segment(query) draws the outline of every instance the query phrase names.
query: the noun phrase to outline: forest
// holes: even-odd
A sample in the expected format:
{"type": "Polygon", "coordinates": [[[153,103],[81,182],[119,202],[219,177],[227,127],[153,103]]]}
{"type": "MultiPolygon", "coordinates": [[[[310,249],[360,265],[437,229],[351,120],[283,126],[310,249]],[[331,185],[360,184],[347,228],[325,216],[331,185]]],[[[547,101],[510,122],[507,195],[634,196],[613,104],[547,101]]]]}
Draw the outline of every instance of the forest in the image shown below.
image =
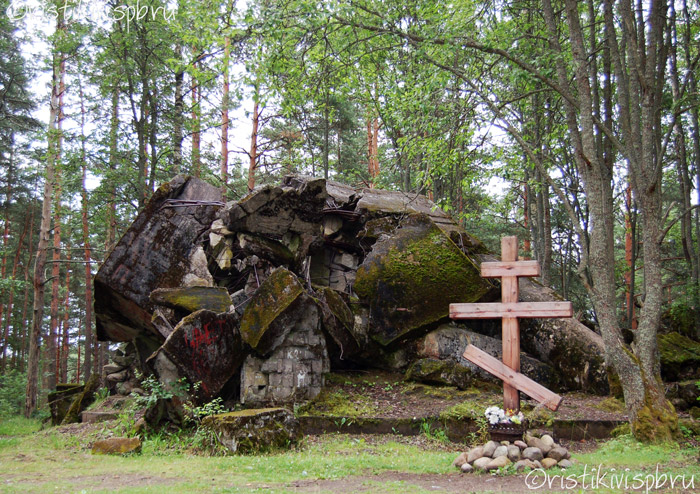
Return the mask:
{"type": "Polygon", "coordinates": [[[2,236],[0,268],[0,407],[31,415],[59,382],[82,382],[106,363],[107,345],[95,339],[92,278],[112,247],[160,184],[181,173],[199,177],[220,188],[228,200],[239,200],[255,187],[294,173],[321,177],[357,186],[424,194],[496,253],[501,235],[517,235],[522,242],[521,258],[538,260],[542,266],[540,281],[574,303],[576,316],[602,335],[611,374],[621,388],[631,420],[653,424],[654,433],[637,428],[636,435],[671,435],[678,423],[660,385],[657,335],[666,327],[700,339],[700,197],[700,69],[700,4],[695,0],[486,0],[356,0],[170,1],[152,0],[95,2],[0,0],[0,181],[2,236]]]}

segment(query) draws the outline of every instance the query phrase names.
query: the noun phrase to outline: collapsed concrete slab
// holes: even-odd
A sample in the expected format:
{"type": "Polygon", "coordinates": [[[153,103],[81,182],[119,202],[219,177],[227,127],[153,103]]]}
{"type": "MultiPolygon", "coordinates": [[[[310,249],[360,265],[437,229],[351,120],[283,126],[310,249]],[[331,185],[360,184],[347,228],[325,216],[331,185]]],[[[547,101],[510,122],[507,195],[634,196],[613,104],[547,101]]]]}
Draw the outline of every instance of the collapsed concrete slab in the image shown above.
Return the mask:
{"type": "MultiPolygon", "coordinates": [[[[251,406],[293,403],[315,397],[324,385],[324,374],[333,369],[382,368],[402,371],[418,360],[413,373],[423,379],[457,379],[465,387],[472,374],[461,372],[463,347],[488,334],[482,321],[460,323],[458,329],[446,328],[450,303],[492,301],[499,290],[496,283],[480,277],[479,266],[486,248],[425,197],[393,191],[357,188],[321,179],[289,175],[280,184],[260,187],[239,201],[222,205],[218,189],[192,178],[178,177],[161,187],[106,260],[95,279],[95,305],[100,339],[126,343],[127,353],[115,357],[146,374],[154,372],[166,386],[182,378],[199,387],[199,401],[217,397],[251,406]],[[434,358],[448,365],[435,365],[434,358]]],[[[549,388],[599,390],[605,371],[597,336],[579,324],[557,319],[531,323],[523,329],[523,372],[549,388]],[[565,359],[567,348],[576,348],[577,359],[565,359]]],[[[116,390],[125,394],[137,388],[136,372],[121,365],[109,369],[116,390]]],[[[534,285],[521,291],[525,297],[544,300],[557,298],[551,290],[534,285]]],[[[483,339],[474,344],[498,356],[499,340],[483,339]]]]}

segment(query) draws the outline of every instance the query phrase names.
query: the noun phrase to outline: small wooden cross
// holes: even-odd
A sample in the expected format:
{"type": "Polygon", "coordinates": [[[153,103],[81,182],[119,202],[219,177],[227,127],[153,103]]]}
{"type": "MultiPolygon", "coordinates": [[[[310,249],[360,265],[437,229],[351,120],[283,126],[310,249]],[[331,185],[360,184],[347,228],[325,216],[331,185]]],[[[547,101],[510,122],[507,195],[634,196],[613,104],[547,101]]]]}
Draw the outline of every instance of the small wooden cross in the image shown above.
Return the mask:
{"type": "Polygon", "coordinates": [[[573,316],[572,302],[519,302],[518,276],[540,276],[540,264],[536,261],[517,261],[518,246],[517,237],[511,236],[501,238],[502,261],[498,262],[484,262],[481,266],[481,277],[501,277],[502,294],[501,303],[464,303],[450,304],[450,317],[454,319],[480,319],[502,318],[502,339],[503,351],[502,362],[471,344],[465,350],[464,357],[504,381],[504,410],[520,411],[519,390],[553,410],[557,409],[562,401],[561,397],[520,373],[520,335],[518,318],[560,318],[573,316]]]}

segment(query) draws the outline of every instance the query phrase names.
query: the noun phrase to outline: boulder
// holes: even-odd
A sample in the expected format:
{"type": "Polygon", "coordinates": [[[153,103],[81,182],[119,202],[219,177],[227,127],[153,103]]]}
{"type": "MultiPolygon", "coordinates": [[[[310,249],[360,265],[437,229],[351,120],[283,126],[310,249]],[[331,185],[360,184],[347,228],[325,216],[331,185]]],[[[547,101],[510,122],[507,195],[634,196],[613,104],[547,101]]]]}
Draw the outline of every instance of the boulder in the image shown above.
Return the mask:
{"type": "Polygon", "coordinates": [[[518,462],[521,458],[521,449],[516,445],[511,445],[507,447],[507,455],[509,459],[513,462],[518,462]]]}
{"type": "Polygon", "coordinates": [[[467,460],[467,455],[466,453],[462,453],[454,460],[453,465],[457,468],[461,468],[463,464],[468,463],[467,460]]]}
{"type": "Polygon", "coordinates": [[[549,469],[557,465],[558,463],[555,459],[551,458],[544,458],[541,462],[542,465],[544,469],[549,469]]]}
{"type": "MultiPolygon", "coordinates": [[[[523,351],[554,368],[561,382],[560,390],[581,390],[602,395],[608,394],[609,390],[608,376],[604,357],[605,351],[601,336],[591,330],[574,318],[524,319],[520,322],[521,333],[521,347],[523,351]]],[[[544,286],[529,278],[519,278],[520,300],[526,302],[533,302],[561,300],[560,296],[550,288],[544,286]]]]}
{"type": "Polygon", "coordinates": [[[658,335],[658,340],[662,377],[668,381],[676,381],[688,379],[695,379],[700,377],[700,343],[693,340],[676,332],[672,332],[658,335]]]}
{"type": "Polygon", "coordinates": [[[499,447],[499,443],[498,443],[494,441],[488,441],[483,447],[483,452],[484,456],[493,457],[495,450],[499,447]]]}
{"type": "Polygon", "coordinates": [[[536,464],[530,460],[525,459],[523,460],[516,461],[514,467],[517,473],[527,469],[533,470],[539,467],[536,464]]]}
{"type": "MultiPolygon", "coordinates": [[[[494,376],[490,374],[463,357],[464,351],[468,344],[472,344],[500,360],[502,355],[502,341],[466,329],[460,324],[451,323],[441,325],[417,341],[416,349],[417,355],[421,357],[454,362],[468,370],[474,375],[489,380],[497,380],[494,376]]],[[[558,387],[559,377],[553,368],[521,352],[521,372],[549,389],[556,390],[558,387]]]]}
{"type": "MultiPolygon", "coordinates": [[[[180,375],[186,377],[191,384],[202,383],[198,396],[203,401],[209,401],[217,395],[229,379],[237,372],[249,350],[243,344],[238,328],[238,315],[229,313],[218,314],[207,310],[200,310],[182,319],[160,349],[179,370],[180,375]]],[[[149,362],[155,363],[153,356],[149,362]]],[[[163,366],[159,370],[163,374],[163,366]]]]}
{"type": "Polygon", "coordinates": [[[496,470],[507,466],[511,464],[511,461],[505,456],[499,456],[492,459],[486,466],[486,471],[496,470]]]}
{"type": "Polygon", "coordinates": [[[252,409],[208,416],[203,419],[202,425],[214,431],[220,443],[234,453],[244,454],[257,453],[280,449],[285,449],[297,443],[302,437],[301,427],[291,411],[281,408],[268,408],[266,409],[252,409]]]}
{"type": "Polygon", "coordinates": [[[513,443],[513,444],[519,448],[521,450],[523,450],[528,447],[526,443],[525,442],[521,440],[518,440],[513,443]]]}
{"type": "Polygon", "coordinates": [[[386,346],[402,338],[420,331],[449,316],[449,303],[477,301],[492,288],[492,284],[481,276],[475,263],[470,259],[426,215],[415,215],[407,219],[396,231],[393,236],[378,240],[357,271],[354,290],[362,302],[369,305],[372,323],[370,336],[381,345],[386,346]]]}
{"type": "Polygon", "coordinates": [[[177,288],[159,288],[150,293],[149,299],[152,303],[163,306],[175,309],[183,310],[189,313],[204,309],[218,313],[229,312],[231,308],[231,299],[226,289],[218,287],[194,286],[193,287],[177,288]]]}
{"type": "Polygon", "coordinates": [[[487,457],[481,457],[477,459],[472,463],[471,464],[474,470],[486,471],[488,466],[491,462],[493,458],[487,457]]]}
{"type": "Polygon", "coordinates": [[[264,355],[275,349],[284,339],[290,330],[293,322],[301,316],[299,309],[308,298],[304,293],[304,289],[295,274],[281,267],[274,270],[261,285],[245,308],[240,324],[240,332],[243,340],[260,355],[264,355]]]}
{"type": "Polygon", "coordinates": [[[493,458],[504,457],[502,456],[507,456],[508,452],[508,448],[504,445],[499,445],[494,451],[492,455],[493,458]]]}
{"type": "Polygon", "coordinates": [[[563,459],[566,459],[568,453],[567,449],[560,446],[555,446],[546,454],[547,458],[552,458],[558,462],[563,459]]]}
{"type": "Polygon", "coordinates": [[[162,342],[163,338],[152,324],[153,303],[149,299],[150,293],[157,288],[176,288],[186,284],[187,274],[193,278],[209,277],[203,282],[211,282],[211,277],[206,268],[206,257],[202,271],[203,250],[199,256],[200,242],[214,220],[217,212],[223,204],[220,189],[192,177],[178,176],[159,188],[105,260],[95,276],[94,283],[96,330],[99,341],[129,341],[140,335],[146,335],[162,342]]]}
{"type": "Polygon", "coordinates": [[[554,447],[555,443],[555,442],[551,435],[547,434],[543,434],[540,439],[546,446],[551,447],[549,448],[554,447]]]}
{"type": "Polygon", "coordinates": [[[569,460],[567,459],[563,459],[558,462],[558,466],[561,468],[569,468],[573,467],[573,463],[569,460]]]}
{"type": "Polygon", "coordinates": [[[461,472],[464,473],[471,473],[474,471],[474,467],[468,463],[465,462],[460,468],[461,472]]]}
{"type": "Polygon", "coordinates": [[[467,453],[467,462],[471,464],[473,464],[476,460],[485,456],[484,453],[484,449],[482,446],[478,446],[474,448],[473,448],[468,452],[467,453]]]}
{"type": "Polygon", "coordinates": [[[130,453],[141,453],[142,443],[138,437],[114,437],[103,440],[99,440],[94,442],[91,450],[92,454],[103,454],[122,455],[130,453]]]}
{"type": "Polygon", "coordinates": [[[427,359],[421,359],[413,362],[406,372],[406,379],[410,381],[441,385],[454,386],[463,391],[472,385],[474,377],[473,372],[468,368],[449,360],[441,360],[429,358],[427,359]]]}
{"type": "Polygon", "coordinates": [[[527,460],[534,461],[541,461],[544,457],[541,450],[536,447],[529,447],[522,451],[522,457],[527,460]]]}

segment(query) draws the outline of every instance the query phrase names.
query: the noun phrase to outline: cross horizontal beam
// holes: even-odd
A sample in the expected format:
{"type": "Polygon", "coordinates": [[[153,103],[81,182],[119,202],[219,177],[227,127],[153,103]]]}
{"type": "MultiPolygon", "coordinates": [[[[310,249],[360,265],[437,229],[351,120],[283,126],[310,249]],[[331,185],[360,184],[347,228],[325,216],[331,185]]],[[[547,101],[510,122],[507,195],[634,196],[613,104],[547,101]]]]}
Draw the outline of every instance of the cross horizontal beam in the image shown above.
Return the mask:
{"type": "Polygon", "coordinates": [[[495,261],[493,262],[483,262],[481,265],[481,276],[490,278],[497,277],[503,277],[512,276],[521,277],[540,276],[541,272],[539,261],[495,261]]]}
{"type": "Polygon", "coordinates": [[[487,353],[474,346],[469,343],[463,355],[467,359],[502,380],[507,384],[526,394],[544,405],[553,411],[557,410],[563,399],[562,397],[551,391],[524,375],[508,367],[500,361],[487,353]]]}
{"type": "Polygon", "coordinates": [[[571,302],[518,302],[516,303],[460,303],[450,304],[449,309],[450,318],[455,319],[492,319],[505,317],[512,318],[567,318],[573,316],[573,307],[571,302]]]}

